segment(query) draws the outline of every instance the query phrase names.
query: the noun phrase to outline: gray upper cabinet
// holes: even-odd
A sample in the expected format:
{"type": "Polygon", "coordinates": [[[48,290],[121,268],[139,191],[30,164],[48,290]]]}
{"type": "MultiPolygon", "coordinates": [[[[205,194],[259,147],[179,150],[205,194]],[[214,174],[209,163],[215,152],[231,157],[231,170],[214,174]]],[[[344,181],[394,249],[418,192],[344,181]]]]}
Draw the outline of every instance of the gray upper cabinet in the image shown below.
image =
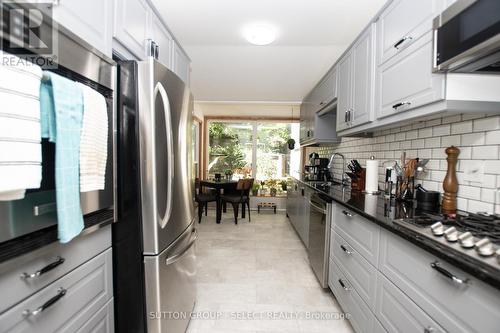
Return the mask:
{"type": "Polygon", "coordinates": [[[320,83],[315,87],[311,93],[311,101],[312,107],[311,112],[315,113],[320,111],[334,101],[337,96],[337,78],[336,67],[333,67],[326,75],[320,83]]]}
{"type": "Polygon", "coordinates": [[[352,79],[352,60],[351,53],[349,52],[338,62],[338,91],[337,114],[337,131],[341,131],[349,127],[349,117],[351,109],[351,101],[352,79]]]}
{"type": "Polygon", "coordinates": [[[303,145],[322,143],[331,143],[338,142],[339,139],[336,134],[336,122],[335,103],[337,100],[337,68],[333,67],[314,89],[303,99],[300,110],[300,143],[303,145]]]}
{"type": "Polygon", "coordinates": [[[338,63],[338,92],[337,115],[337,130],[341,131],[351,127],[362,125],[372,121],[374,117],[373,98],[374,100],[374,84],[375,54],[373,50],[375,43],[375,24],[370,24],[368,28],[362,33],[350,49],[338,63]]]}
{"type": "Polygon", "coordinates": [[[371,24],[369,28],[358,38],[352,49],[353,64],[352,73],[353,80],[352,85],[352,115],[350,121],[353,127],[367,123],[373,120],[374,116],[373,111],[374,84],[375,56],[374,48],[375,42],[375,24],[371,24]]]}
{"type": "Polygon", "coordinates": [[[173,63],[172,67],[174,72],[189,86],[190,78],[190,61],[188,57],[177,43],[178,42],[174,41],[173,46],[173,53],[172,57],[173,63]]]}
{"type": "Polygon", "coordinates": [[[146,0],[114,0],[114,12],[115,10],[114,30],[113,37],[140,60],[145,59],[147,47],[147,41],[150,37],[148,34],[148,30],[151,12],[150,8],[146,0]]]}
{"type": "Polygon", "coordinates": [[[158,60],[170,69],[172,69],[172,61],[173,47],[174,41],[172,36],[161,20],[153,13],[151,16],[151,39],[158,45],[159,49],[159,53],[158,60]]]}
{"type": "Polygon", "coordinates": [[[380,65],[399,53],[416,41],[432,28],[432,21],[444,8],[444,0],[394,0],[390,5],[380,16],[378,23],[379,45],[381,49],[378,59],[378,64],[380,65]]]}
{"type": "Polygon", "coordinates": [[[390,59],[379,67],[377,73],[377,82],[376,105],[378,112],[378,117],[381,118],[410,110],[441,100],[445,98],[445,74],[440,74],[432,73],[431,69],[432,63],[432,34],[429,32],[404,50],[397,56],[390,59]]]}
{"type": "Polygon", "coordinates": [[[112,52],[112,25],[113,19],[112,4],[112,0],[88,0],[84,1],[78,0],[64,0],[55,2],[52,13],[53,19],[77,35],[98,50],[111,58],[112,52]]]}

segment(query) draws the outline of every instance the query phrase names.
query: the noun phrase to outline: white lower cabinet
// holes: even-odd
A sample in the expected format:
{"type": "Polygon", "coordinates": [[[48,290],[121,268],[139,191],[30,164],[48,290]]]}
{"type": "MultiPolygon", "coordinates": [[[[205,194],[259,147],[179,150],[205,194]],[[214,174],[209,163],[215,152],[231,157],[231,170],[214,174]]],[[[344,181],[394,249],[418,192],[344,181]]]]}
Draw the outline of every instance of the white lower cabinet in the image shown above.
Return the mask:
{"type": "Polygon", "coordinates": [[[399,237],[385,231],[381,235],[379,269],[388,279],[404,293],[420,308],[433,318],[445,331],[468,333],[472,332],[485,333],[498,333],[500,326],[500,292],[457,268],[439,259],[399,237]],[[457,280],[468,281],[462,284],[457,280]],[[440,272],[434,266],[439,265],[440,272]],[[455,275],[456,279],[450,277],[455,275]]]}
{"type": "Polygon", "coordinates": [[[375,312],[377,317],[388,332],[423,333],[433,333],[446,332],[439,325],[392,283],[380,273],[378,273],[377,302],[375,312]]]}
{"type": "Polygon", "coordinates": [[[414,245],[405,239],[386,230],[347,208],[340,206],[332,224],[330,250],[329,285],[343,310],[351,315],[351,323],[356,332],[419,332],[498,333],[500,326],[500,292],[454,266],[435,257],[430,253],[414,245]],[[378,260],[372,262],[373,257],[378,260]]]}
{"type": "MultiPolygon", "coordinates": [[[[18,333],[27,332],[47,333],[58,332],[76,332],[87,325],[94,315],[107,304],[113,295],[112,280],[112,250],[109,249],[79,267],[0,315],[0,332],[14,332],[18,333]]],[[[94,332],[107,332],[106,330],[98,329],[94,332]]],[[[92,326],[87,330],[81,332],[92,332],[92,326]]]]}
{"type": "Polygon", "coordinates": [[[104,306],[83,326],[79,329],[74,332],[77,333],[114,333],[114,297],[108,301],[108,303],[104,306]]]}

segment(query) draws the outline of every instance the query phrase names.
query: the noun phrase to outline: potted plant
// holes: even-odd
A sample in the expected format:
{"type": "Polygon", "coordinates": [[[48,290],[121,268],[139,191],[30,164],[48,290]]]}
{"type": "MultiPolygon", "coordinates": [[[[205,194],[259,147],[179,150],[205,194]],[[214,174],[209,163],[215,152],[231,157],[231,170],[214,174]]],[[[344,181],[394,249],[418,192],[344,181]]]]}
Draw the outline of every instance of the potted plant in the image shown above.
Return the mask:
{"type": "Polygon", "coordinates": [[[280,182],[281,186],[281,187],[283,191],[287,191],[287,181],[285,180],[283,180],[280,182]]]}
{"type": "Polygon", "coordinates": [[[270,190],[270,194],[273,198],[274,197],[277,195],[277,191],[278,191],[276,187],[271,187],[270,190]]]}
{"type": "Polygon", "coordinates": [[[252,189],[252,194],[253,196],[257,196],[258,194],[259,189],[260,187],[259,182],[258,184],[257,182],[253,184],[252,189]]]}
{"type": "Polygon", "coordinates": [[[230,180],[232,179],[233,171],[230,169],[226,169],[225,172],[226,180],[230,180]]]}

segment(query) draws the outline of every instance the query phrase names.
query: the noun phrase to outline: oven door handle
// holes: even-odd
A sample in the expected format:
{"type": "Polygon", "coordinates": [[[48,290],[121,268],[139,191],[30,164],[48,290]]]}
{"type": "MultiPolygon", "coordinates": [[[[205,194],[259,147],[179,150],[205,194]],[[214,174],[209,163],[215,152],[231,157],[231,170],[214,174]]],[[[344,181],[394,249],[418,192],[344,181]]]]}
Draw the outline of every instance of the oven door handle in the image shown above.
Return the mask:
{"type": "Polygon", "coordinates": [[[317,205],[311,202],[313,201],[309,200],[309,205],[316,210],[326,215],[327,214],[327,210],[322,208],[317,205]]]}
{"type": "Polygon", "coordinates": [[[177,253],[171,256],[166,259],[166,265],[170,265],[173,264],[183,257],[192,247],[195,243],[198,237],[198,233],[197,233],[196,229],[191,233],[193,233],[191,241],[189,243],[184,249],[177,253]]]}

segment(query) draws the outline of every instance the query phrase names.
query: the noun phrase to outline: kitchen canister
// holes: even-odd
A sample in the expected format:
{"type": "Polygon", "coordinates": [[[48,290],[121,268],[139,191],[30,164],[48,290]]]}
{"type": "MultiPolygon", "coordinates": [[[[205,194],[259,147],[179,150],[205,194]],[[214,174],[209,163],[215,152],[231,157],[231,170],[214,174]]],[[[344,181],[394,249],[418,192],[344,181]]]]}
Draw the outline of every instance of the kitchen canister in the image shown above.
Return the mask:
{"type": "Polygon", "coordinates": [[[378,183],[378,178],[379,161],[374,158],[376,157],[372,156],[369,160],[366,161],[366,175],[365,192],[368,194],[379,194],[378,183]]]}

